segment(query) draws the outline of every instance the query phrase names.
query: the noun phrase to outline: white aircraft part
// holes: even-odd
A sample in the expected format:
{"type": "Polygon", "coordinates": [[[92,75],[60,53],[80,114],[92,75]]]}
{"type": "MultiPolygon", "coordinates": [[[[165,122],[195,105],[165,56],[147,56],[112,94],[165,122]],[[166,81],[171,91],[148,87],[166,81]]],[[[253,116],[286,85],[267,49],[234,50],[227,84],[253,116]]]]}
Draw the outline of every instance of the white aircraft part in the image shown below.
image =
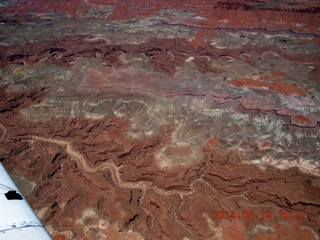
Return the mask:
{"type": "Polygon", "coordinates": [[[0,240],[48,240],[52,239],[46,230],[43,225],[29,205],[8,174],[3,166],[0,161],[0,240]]]}

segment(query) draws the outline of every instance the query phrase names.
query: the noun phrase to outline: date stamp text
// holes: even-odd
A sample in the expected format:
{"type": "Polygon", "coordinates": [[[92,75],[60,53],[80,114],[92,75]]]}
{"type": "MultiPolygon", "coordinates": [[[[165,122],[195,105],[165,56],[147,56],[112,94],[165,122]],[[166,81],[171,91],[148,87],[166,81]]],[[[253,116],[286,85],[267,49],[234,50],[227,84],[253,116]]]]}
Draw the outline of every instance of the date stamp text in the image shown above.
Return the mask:
{"type": "Polygon", "coordinates": [[[254,212],[253,210],[247,209],[249,210],[235,211],[236,210],[229,211],[217,210],[213,210],[212,215],[212,219],[242,219],[246,220],[263,219],[268,221],[273,219],[276,218],[280,218],[281,220],[298,219],[303,219],[307,218],[307,211],[305,210],[293,212],[289,212],[288,210],[279,210],[278,212],[274,212],[270,210],[263,210],[259,212],[254,212]]]}

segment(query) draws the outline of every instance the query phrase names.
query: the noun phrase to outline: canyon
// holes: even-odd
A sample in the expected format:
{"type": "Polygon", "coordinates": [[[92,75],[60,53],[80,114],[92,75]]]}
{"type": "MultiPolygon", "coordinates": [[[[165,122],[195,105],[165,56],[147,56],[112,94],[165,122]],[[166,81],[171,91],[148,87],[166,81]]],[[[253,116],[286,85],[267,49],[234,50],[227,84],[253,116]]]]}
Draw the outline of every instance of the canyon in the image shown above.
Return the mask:
{"type": "Polygon", "coordinates": [[[8,0],[0,2],[0,159],[54,240],[81,239],[134,239],[215,239],[219,240],[320,239],[320,49],[320,6],[317,0],[251,1],[189,1],[148,1],[136,0],[124,1],[104,0],[41,1],[8,0]]]}

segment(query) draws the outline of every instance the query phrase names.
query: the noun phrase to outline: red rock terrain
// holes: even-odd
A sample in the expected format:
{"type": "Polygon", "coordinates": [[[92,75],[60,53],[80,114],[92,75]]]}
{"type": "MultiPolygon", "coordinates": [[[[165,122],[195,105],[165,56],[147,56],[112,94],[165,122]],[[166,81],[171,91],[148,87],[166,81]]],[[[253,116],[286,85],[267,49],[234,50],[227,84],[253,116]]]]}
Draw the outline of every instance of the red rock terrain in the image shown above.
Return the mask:
{"type": "Polygon", "coordinates": [[[319,87],[320,57],[319,32],[320,26],[318,1],[119,1],[21,1],[1,2],[0,61],[0,152],[1,160],[54,239],[248,239],[252,240],[275,239],[319,239],[320,215],[320,102],[319,87]]]}

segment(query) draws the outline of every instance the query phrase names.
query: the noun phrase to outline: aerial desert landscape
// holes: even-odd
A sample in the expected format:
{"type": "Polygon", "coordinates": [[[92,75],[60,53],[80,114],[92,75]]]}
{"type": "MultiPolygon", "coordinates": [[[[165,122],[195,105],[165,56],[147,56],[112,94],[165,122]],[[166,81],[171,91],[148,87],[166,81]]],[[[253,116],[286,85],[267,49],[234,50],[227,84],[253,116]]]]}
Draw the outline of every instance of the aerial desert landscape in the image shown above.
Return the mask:
{"type": "Polygon", "coordinates": [[[281,1],[239,0],[235,1],[203,0],[72,0],[68,1],[18,0],[2,0],[0,6],[0,160],[54,240],[90,239],[127,240],[320,240],[320,0],[285,0],[281,1]]]}

